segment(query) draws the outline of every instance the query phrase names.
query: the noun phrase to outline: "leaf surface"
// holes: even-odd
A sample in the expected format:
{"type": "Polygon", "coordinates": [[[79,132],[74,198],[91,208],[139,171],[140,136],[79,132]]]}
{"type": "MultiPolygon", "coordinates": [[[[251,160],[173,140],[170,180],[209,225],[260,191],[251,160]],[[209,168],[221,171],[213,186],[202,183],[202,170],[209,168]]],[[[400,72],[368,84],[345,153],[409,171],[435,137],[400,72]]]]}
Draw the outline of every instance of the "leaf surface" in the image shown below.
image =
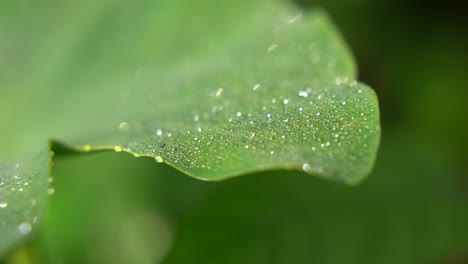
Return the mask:
{"type": "Polygon", "coordinates": [[[227,1],[221,5],[216,1],[139,1],[128,3],[101,0],[56,4],[46,3],[24,6],[22,2],[6,1],[0,4],[0,76],[0,128],[2,132],[0,160],[0,255],[31,232],[42,218],[47,194],[50,158],[48,141],[79,151],[112,150],[152,157],[198,179],[214,181],[252,172],[277,169],[298,170],[325,178],[353,184],[364,178],[372,168],[380,137],[378,104],[375,94],[369,87],[356,81],[356,70],[351,54],[326,14],[321,11],[303,13],[296,8],[277,1],[227,1]]]}

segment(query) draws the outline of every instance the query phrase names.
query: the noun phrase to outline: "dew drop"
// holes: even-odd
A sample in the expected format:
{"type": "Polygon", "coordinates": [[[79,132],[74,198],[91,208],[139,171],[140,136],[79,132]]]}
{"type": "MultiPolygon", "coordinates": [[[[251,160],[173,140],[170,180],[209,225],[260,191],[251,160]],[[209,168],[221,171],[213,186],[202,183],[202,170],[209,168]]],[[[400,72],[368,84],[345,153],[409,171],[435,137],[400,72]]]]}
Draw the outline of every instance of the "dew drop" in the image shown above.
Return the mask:
{"type": "Polygon", "coordinates": [[[120,146],[114,146],[114,150],[117,152],[120,152],[124,149],[120,146]]]}
{"type": "Polygon", "coordinates": [[[286,21],[290,24],[294,24],[301,20],[303,16],[301,11],[300,13],[299,11],[299,13],[287,20],[289,21],[286,21]]]}
{"type": "Polygon", "coordinates": [[[237,117],[239,117],[243,114],[241,112],[237,112],[236,116],[237,114],[237,117]]]}
{"type": "Polygon", "coordinates": [[[303,163],[302,169],[305,171],[310,171],[311,168],[309,164],[305,163],[304,165],[303,163]]]}
{"type": "Polygon", "coordinates": [[[216,97],[221,97],[222,93],[223,95],[224,89],[222,88],[218,88],[215,93],[216,97]]]}
{"type": "Polygon", "coordinates": [[[161,156],[157,156],[156,155],[155,160],[157,163],[162,163],[164,161],[162,157],[161,156]]]}
{"type": "Polygon", "coordinates": [[[322,114],[319,112],[318,111],[316,115],[319,116],[322,114]]]}
{"type": "Polygon", "coordinates": [[[272,45],[268,47],[267,52],[270,53],[274,52],[279,46],[278,44],[272,44],[272,45]]]}
{"type": "Polygon", "coordinates": [[[194,115],[193,118],[194,121],[197,122],[199,121],[199,116],[198,115],[194,115]]]}
{"type": "Polygon", "coordinates": [[[56,191],[52,188],[50,188],[47,190],[47,194],[49,195],[53,195],[55,192],[56,191]]]}
{"type": "Polygon", "coordinates": [[[260,89],[261,85],[257,83],[257,85],[256,83],[253,87],[253,91],[256,91],[260,89]]]}
{"type": "Polygon", "coordinates": [[[344,101],[343,100],[342,105],[346,105],[347,103],[348,102],[344,101]]]}
{"type": "Polygon", "coordinates": [[[321,95],[318,95],[317,99],[320,100],[323,98],[324,94],[319,94],[321,95]]]}
{"type": "Polygon", "coordinates": [[[302,91],[302,90],[298,92],[298,95],[301,97],[308,97],[308,93],[306,91],[302,91]]]}
{"type": "Polygon", "coordinates": [[[289,100],[288,99],[284,99],[283,102],[283,104],[287,105],[289,102],[289,100]]]}
{"type": "Polygon", "coordinates": [[[128,123],[126,122],[121,122],[118,127],[119,127],[120,130],[124,130],[128,127],[128,123]]]}
{"type": "Polygon", "coordinates": [[[9,205],[8,204],[7,202],[0,202],[0,208],[5,208],[9,205]]]}
{"type": "Polygon", "coordinates": [[[271,114],[269,113],[268,112],[266,116],[269,120],[271,118],[271,114]]]}
{"type": "Polygon", "coordinates": [[[161,136],[163,133],[161,129],[158,129],[156,132],[157,137],[158,136],[161,136]]]}
{"type": "Polygon", "coordinates": [[[25,222],[21,223],[18,227],[18,231],[19,231],[21,235],[26,235],[30,233],[32,229],[32,228],[31,224],[27,222],[25,222]]]}

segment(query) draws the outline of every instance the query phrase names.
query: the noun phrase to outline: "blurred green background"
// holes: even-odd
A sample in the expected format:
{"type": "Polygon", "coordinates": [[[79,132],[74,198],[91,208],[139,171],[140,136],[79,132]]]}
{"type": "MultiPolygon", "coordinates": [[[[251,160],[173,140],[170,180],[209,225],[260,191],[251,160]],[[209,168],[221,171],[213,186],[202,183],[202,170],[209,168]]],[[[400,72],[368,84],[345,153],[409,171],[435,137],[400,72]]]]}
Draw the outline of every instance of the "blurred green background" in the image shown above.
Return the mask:
{"type": "Polygon", "coordinates": [[[9,255],[5,263],[440,263],[468,263],[468,162],[466,132],[468,117],[465,110],[468,97],[467,78],[468,16],[460,1],[406,1],[338,0],[320,1],[300,0],[299,4],[306,8],[321,7],[327,10],[338,26],[355,54],[360,73],[359,79],[373,87],[379,96],[382,115],[382,142],[374,172],[358,187],[343,186],[298,173],[279,171],[260,173],[217,183],[197,181],[153,160],[116,153],[57,155],[53,171],[55,194],[51,195],[49,208],[43,227],[28,244],[9,255]]]}

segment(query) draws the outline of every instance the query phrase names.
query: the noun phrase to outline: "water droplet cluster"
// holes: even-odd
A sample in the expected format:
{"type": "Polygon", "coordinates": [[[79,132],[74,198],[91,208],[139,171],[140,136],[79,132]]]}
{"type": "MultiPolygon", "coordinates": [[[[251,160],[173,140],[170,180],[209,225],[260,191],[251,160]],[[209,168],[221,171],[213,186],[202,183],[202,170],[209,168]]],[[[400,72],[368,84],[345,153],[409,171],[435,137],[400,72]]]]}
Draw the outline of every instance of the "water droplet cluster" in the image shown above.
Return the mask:
{"type": "MultiPolygon", "coordinates": [[[[289,166],[310,173],[346,181],[353,177],[362,177],[362,171],[369,167],[368,157],[375,152],[379,135],[378,112],[374,94],[370,89],[358,83],[346,60],[348,56],[333,35],[327,35],[317,39],[306,37],[314,34],[306,25],[311,18],[301,12],[297,12],[275,24],[273,37],[264,37],[265,46],[250,55],[254,60],[239,61],[236,65],[247,69],[239,75],[227,69],[220,70],[218,76],[211,71],[209,77],[182,87],[177,91],[177,95],[187,93],[196,97],[195,104],[181,110],[182,118],[168,124],[149,125],[142,128],[143,139],[130,141],[126,144],[113,148],[117,151],[126,150],[130,152],[154,157],[157,162],[167,162],[192,175],[207,177],[229,176],[260,168],[284,168],[289,166]],[[200,87],[196,95],[188,91],[191,86],[200,87]]],[[[119,126],[119,130],[132,128],[131,124],[122,121],[119,126]]],[[[320,32],[320,27],[313,29],[320,32]]]]}
{"type": "Polygon", "coordinates": [[[2,234],[2,239],[0,239],[0,251],[4,250],[8,245],[8,241],[13,241],[22,237],[30,233],[38,222],[42,214],[45,207],[46,193],[38,193],[38,190],[43,190],[47,188],[47,171],[40,167],[42,162],[47,162],[48,156],[46,152],[39,156],[46,158],[39,159],[34,162],[21,161],[17,162],[13,162],[6,166],[0,166],[0,234],[2,234]],[[45,179],[40,176],[46,176],[45,179]]]}

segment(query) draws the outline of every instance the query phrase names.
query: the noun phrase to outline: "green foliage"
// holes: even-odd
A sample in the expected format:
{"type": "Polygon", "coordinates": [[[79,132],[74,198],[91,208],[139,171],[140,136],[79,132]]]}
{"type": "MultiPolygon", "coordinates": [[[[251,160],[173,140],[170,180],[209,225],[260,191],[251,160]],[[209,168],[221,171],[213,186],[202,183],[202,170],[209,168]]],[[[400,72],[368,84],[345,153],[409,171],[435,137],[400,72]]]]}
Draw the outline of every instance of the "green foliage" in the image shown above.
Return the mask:
{"type": "Polygon", "coordinates": [[[0,139],[0,203],[0,255],[4,253],[36,228],[43,216],[47,194],[53,192],[48,185],[50,146],[46,143],[79,151],[112,150],[151,157],[196,178],[213,181],[253,172],[276,169],[299,170],[311,174],[352,184],[357,183],[371,171],[378,145],[380,134],[377,98],[370,88],[357,82],[355,68],[350,53],[326,15],[321,11],[302,13],[294,7],[271,1],[232,1],[221,4],[215,1],[196,2],[197,8],[183,1],[127,2],[102,1],[68,2],[58,6],[52,2],[41,4],[41,8],[7,1],[0,4],[0,38],[6,40],[4,52],[12,63],[0,75],[2,86],[0,101],[0,129],[5,132],[0,139]]]}

